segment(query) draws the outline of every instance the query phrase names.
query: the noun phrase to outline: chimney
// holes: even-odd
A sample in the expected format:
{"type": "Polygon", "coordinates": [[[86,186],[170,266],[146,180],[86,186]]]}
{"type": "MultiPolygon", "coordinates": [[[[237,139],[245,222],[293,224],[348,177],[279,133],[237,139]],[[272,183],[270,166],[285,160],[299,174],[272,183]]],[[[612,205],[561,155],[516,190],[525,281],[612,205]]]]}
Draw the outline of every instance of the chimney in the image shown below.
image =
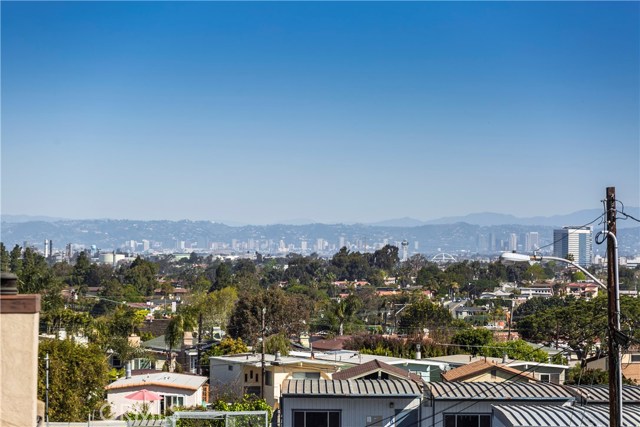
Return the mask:
{"type": "Polygon", "coordinates": [[[417,350],[416,351],[415,359],[417,360],[421,360],[421,345],[419,342],[416,346],[417,350]]]}
{"type": "Polygon", "coordinates": [[[131,361],[127,361],[126,364],[126,379],[130,379],[132,375],[131,368],[131,361]]]}
{"type": "Polygon", "coordinates": [[[275,354],[275,361],[278,362],[280,361],[281,357],[281,353],[280,351],[276,351],[275,354]]]}
{"type": "Polygon", "coordinates": [[[194,341],[193,334],[194,333],[187,331],[184,332],[183,342],[183,346],[186,347],[194,345],[194,341]]]}
{"type": "Polygon", "coordinates": [[[2,272],[1,274],[0,291],[0,295],[18,295],[17,282],[17,275],[10,273],[6,272],[2,272]]]}

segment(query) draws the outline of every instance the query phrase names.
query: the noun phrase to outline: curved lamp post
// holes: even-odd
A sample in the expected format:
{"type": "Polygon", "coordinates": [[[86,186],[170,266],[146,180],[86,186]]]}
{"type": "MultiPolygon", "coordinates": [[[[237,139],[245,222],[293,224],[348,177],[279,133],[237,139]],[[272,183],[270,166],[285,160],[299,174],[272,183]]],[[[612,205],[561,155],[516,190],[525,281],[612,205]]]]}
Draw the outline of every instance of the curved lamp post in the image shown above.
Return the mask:
{"type": "MultiPolygon", "coordinates": [[[[617,409],[617,414],[610,414],[614,419],[611,420],[611,426],[622,426],[622,388],[621,355],[619,339],[624,340],[624,337],[617,338],[620,334],[620,312],[619,289],[618,260],[618,246],[615,234],[608,231],[603,231],[596,234],[596,243],[601,236],[606,236],[598,243],[602,243],[606,237],[613,239],[614,245],[614,267],[615,275],[613,284],[614,290],[615,308],[613,311],[611,303],[609,306],[609,357],[608,361],[610,380],[610,399],[612,395],[615,399],[614,403],[617,409]],[[614,322],[612,326],[611,321],[614,322]]],[[[575,262],[562,258],[552,256],[540,255],[530,255],[511,252],[505,252],[500,255],[500,261],[505,264],[513,264],[526,262],[530,264],[543,261],[558,261],[575,267],[596,283],[601,288],[608,290],[608,287],[587,270],[575,262]]]]}

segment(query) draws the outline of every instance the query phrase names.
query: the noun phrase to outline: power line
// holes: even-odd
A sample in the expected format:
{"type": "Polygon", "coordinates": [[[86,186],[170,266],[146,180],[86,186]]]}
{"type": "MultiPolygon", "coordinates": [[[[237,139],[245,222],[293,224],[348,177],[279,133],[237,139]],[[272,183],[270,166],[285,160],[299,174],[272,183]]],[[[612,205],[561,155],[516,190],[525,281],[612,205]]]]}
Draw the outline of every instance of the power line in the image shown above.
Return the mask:
{"type": "MultiPolygon", "coordinates": [[[[575,228],[570,229],[568,233],[569,234],[571,234],[578,231],[579,230],[583,229],[597,221],[602,219],[606,214],[604,211],[603,213],[599,215],[599,216],[585,224],[575,228]]],[[[538,250],[544,249],[548,247],[552,246],[561,241],[565,238],[563,237],[560,238],[555,240],[551,243],[538,248],[538,250]]]]}

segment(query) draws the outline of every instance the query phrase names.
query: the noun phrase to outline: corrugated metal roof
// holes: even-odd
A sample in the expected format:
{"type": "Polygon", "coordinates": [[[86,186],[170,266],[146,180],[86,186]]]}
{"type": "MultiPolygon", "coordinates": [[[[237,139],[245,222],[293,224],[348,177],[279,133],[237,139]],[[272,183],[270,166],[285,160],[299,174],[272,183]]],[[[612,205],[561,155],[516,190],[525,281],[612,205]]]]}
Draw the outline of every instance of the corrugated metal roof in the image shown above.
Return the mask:
{"type": "Polygon", "coordinates": [[[514,382],[505,381],[503,382],[446,382],[428,383],[427,387],[433,397],[437,400],[487,400],[498,399],[521,400],[572,400],[573,396],[570,391],[559,385],[547,383],[536,383],[514,382]]]}
{"type": "Polygon", "coordinates": [[[302,379],[298,380],[287,380],[282,383],[282,396],[341,396],[345,397],[352,396],[362,396],[383,397],[392,396],[396,397],[407,396],[415,397],[422,394],[420,387],[415,383],[411,381],[401,380],[329,380],[307,379],[302,379]]]}
{"type": "MultiPolygon", "coordinates": [[[[609,427],[609,422],[608,406],[564,406],[542,405],[493,405],[494,415],[507,427],[585,427],[609,427]]],[[[640,407],[629,406],[624,408],[622,420],[623,427],[640,427],[640,407]]]]}
{"type": "MultiPolygon", "coordinates": [[[[575,395],[581,399],[583,403],[589,404],[590,403],[609,403],[609,389],[608,385],[572,385],[566,387],[573,391],[575,395]]],[[[623,385],[622,397],[624,403],[640,403],[640,386],[628,385],[623,385]]]]}

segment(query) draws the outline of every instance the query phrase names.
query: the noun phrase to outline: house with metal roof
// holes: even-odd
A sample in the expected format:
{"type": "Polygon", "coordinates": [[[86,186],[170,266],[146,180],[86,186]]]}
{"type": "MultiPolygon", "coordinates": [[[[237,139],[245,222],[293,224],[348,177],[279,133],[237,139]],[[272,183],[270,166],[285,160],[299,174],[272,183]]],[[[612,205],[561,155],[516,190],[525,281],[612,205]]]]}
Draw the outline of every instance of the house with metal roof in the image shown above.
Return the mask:
{"type": "Polygon", "coordinates": [[[174,406],[183,406],[190,407],[204,404],[208,399],[208,389],[206,385],[207,378],[202,376],[150,370],[136,375],[132,375],[116,380],[105,387],[107,394],[107,400],[111,406],[112,413],[117,419],[127,412],[140,409],[140,402],[126,397],[137,391],[145,389],[155,393],[160,396],[159,400],[144,402],[148,407],[150,414],[164,414],[165,410],[174,406]]]}
{"type": "MultiPolygon", "coordinates": [[[[492,427],[609,427],[609,409],[607,405],[591,406],[569,406],[531,405],[525,406],[503,405],[494,405],[493,410],[493,420],[492,427]]],[[[633,407],[625,407],[622,414],[622,427],[640,427],[640,407],[633,407]]]]}
{"type": "Polygon", "coordinates": [[[504,358],[477,356],[465,354],[452,355],[428,358],[423,360],[429,361],[445,363],[454,368],[466,365],[482,360],[492,363],[500,364],[525,372],[541,382],[548,382],[556,384],[563,384],[565,380],[567,373],[570,368],[566,365],[517,360],[511,360],[504,358]]]}
{"type": "Polygon", "coordinates": [[[287,380],[283,383],[280,403],[281,427],[346,427],[357,426],[380,427],[389,426],[402,427],[419,426],[423,417],[422,396],[422,389],[416,382],[407,380],[377,379],[337,380],[287,380]]]}
{"type": "Polygon", "coordinates": [[[423,420],[421,427],[434,426],[492,426],[493,409],[492,405],[507,404],[516,406],[537,405],[563,405],[572,404],[575,400],[573,394],[562,386],[548,383],[504,381],[506,382],[447,382],[427,383],[424,401],[423,420]]]}
{"type": "Polygon", "coordinates": [[[534,376],[530,374],[503,364],[492,362],[483,359],[450,370],[441,374],[443,381],[490,382],[516,381],[531,382],[539,381],[534,376]]]}
{"type": "Polygon", "coordinates": [[[400,379],[413,381],[420,385],[423,383],[422,377],[408,371],[399,367],[390,365],[376,359],[366,363],[349,368],[333,374],[332,378],[335,380],[364,379],[400,379]]]}
{"type": "MultiPolygon", "coordinates": [[[[626,378],[633,380],[640,383],[640,348],[636,347],[624,352],[621,359],[621,365],[622,375],[626,378]]],[[[607,355],[600,355],[600,356],[588,359],[586,365],[587,369],[596,369],[607,370],[608,368],[607,355]]]]}
{"type": "MultiPolygon", "coordinates": [[[[258,396],[262,395],[262,363],[261,354],[246,353],[237,355],[221,356],[214,356],[209,358],[211,391],[214,398],[219,395],[230,394],[240,396],[244,394],[253,394],[258,396]]],[[[264,397],[268,404],[277,408],[282,382],[288,379],[319,379],[330,380],[332,374],[338,371],[340,365],[329,361],[296,357],[264,354],[264,397]]]]}
{"type": "MultiPolygon", "coordinates": [[[[376,355],[363,354],[357,351],[351,350],[340,350],[342,351],[322,352],[313,352],[313,358],[317,360],[323,360],[333,362],[342,369],[346,369],[371,362],[377,360],[386,364],[403,369],[419,376],[426,382],[433,381],[440,381],[440,373],[450,369],[450,365],[445,362],[435,361],[431,359],[423,359],[419,358],[413,359],[376,355]]],[[[312,358],[311,352],[291,351],[290,356],[306,358],[312,358]]]]}
{"type": "MultiPolygon", "coordinates": [[[[583,405],[588,405],[609,404],[609,385],[567,385],[566,388],[573,392],[578,402],[583,405]]],[[[626,384],[622,386],[622,400],[624,405],[640,405],[640,386],[626,384]]]]}

